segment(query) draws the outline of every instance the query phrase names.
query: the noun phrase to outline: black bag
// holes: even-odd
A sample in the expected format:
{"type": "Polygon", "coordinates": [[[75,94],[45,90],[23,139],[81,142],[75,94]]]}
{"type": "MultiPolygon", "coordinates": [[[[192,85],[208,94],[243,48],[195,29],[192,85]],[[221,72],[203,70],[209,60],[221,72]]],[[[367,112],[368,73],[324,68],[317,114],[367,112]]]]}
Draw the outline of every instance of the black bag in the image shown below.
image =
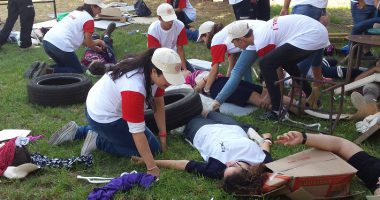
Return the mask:
{"type": "Polygon", "coordinates": [[[151,11],[148,7],[143,0],[137,0],[137,1],[134,5],[135,11],[138,16],[143,17],[149,16],[151,15],[151,11]]]}

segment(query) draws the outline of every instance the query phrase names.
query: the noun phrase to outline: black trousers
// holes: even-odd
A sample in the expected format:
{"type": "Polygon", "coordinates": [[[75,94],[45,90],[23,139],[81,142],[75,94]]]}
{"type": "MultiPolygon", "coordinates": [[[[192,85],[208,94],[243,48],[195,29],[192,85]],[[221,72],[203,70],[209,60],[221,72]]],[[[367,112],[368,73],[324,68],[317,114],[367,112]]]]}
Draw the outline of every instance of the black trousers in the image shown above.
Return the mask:
{"type": "MultiPolygon", "coordinates": [[[[273,111],[280,111],[281,93],[279,85],[275,85],[274,83],[279,80],[276,72],[277,68],[281,67],[292,76],[301,77],[301,73],[297,65],[301,61],[313,53],[318,50],[306,50],[298,48],[290,44],[286,43],[286,44],[274,49],[264,56],[262,58],[260,64],[260,69],[267,87],[270,97],[273,111]]],[[[310,95],[312,90],[308,82],[303,81],[302,85],[302,89],[308,97],[310,95]]],[[[297,81],[298,84],[301,84],[301,81],[297,81]]]]}
{"type": "Polygon", "coordinates": [[[21,43],[19,47],[24,48],[31,46],[31,33],[34,21],[35,12],[32,0],[8,0],[8,16],[4,26],[0,33],[0,46],[4,44],[9,36],[13,28],[15,23],[17,20],[18,16],[20,16],[20,24],[21,28],[20,33],[20,39],[21,43]]]}
{"type": "Polygon", "coordinates": [[[262,20],[266,21],[270,19],[270,1],[268,0],[258,0],[256,4],[252,4],[249,0],[244,0],[241,2],[233,5],[233,9],[235,16],[236,20],[251,19],[255,19],[262,20]]]}

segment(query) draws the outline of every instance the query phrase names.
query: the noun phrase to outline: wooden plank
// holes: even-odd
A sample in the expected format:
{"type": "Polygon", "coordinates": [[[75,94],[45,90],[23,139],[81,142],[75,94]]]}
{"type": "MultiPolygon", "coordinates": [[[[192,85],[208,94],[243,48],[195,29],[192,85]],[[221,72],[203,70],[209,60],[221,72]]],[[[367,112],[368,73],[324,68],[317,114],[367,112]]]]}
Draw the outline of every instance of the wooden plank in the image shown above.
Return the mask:
{"type": "MultiPolygon", "coordinates": [[[[355,81],[344,86],[344,90],[347,91],[349,91],[363,86],[369,83],[374,82],[380,82],[380,73],[375,73],[377,74],[373,74],[365,78],[355,81]]],[[[340,94],[341,92],[341,88],[338,88],[334,90],[335,95],[336,94],[340,94]]]]}
{"type": "Polygon", "coordinates": [[[378,122],[368,130],[360,135],[354,142],[354,143],[359,144],[375,133],[380,129],[380,122],[378,122]]]}

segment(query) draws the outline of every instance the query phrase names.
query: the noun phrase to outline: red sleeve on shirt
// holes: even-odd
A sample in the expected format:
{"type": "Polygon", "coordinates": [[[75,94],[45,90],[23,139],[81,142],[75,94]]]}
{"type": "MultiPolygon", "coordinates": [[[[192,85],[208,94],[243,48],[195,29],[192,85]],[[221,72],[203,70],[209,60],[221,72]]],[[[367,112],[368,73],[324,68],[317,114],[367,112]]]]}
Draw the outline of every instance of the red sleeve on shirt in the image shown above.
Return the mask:
{"type": "Polygon", "coordinates": [[[276,48],[276,45],[272,44],[269,44],[263,48],[259,49],[257,52],[257,53],[259,57],[263,57],[263,56],[271,51],[275,48],[276,48]]]}
{"type": "Polygon", "coordinates": [[[161,89],[162,88],[157,88],[156,92],[154,96],[155,97],[160,97],[164,95],[165,94],[165,90],[161,89]]]}
{"type": "Polygon", "coordinates": [[[182,8],[180,9],[186,8],[186,0],[179,0],[178,8],[182,8]]]}
{"type": "Polygon", "coordinates": [[[85,22],[83,26],[83,28],[84,32],[91,33],[95,32],[94,31],[94,20],[89,20],[85,22]]]}
{"type": "Polygon", "coordinates": [[[186,36],[186,31],[185,26],[181,31],[179,35],[178,34],[177,43],[178,46],[182,46],[188,44],[187,35],[186,36]]]}
{"type": "Polygon", "coordinates": [[[224,59],[226,51],[227,51],[227,46],[223,44],[217,44],[219,45],[215,45],[211,47],[212,64],[213,65],[217,63],[225,62],[223,61],[226,59],[224,59]]]}
{"type": "Polygon", "coordinates": [[[148,35],[148,48],[160,48],[161,46],[160,41],[159,43],[158,39],[153,36],[149,34],[148,35]]]}
{"type": "Polygon", "coordinates": [[[123,91],[122,93],[121,91],[122,105],[122,118],[128,122],[137,123],[145,122],[144,121],[144,100],[145,98],[143,94],[133,91],[123,91]]]}

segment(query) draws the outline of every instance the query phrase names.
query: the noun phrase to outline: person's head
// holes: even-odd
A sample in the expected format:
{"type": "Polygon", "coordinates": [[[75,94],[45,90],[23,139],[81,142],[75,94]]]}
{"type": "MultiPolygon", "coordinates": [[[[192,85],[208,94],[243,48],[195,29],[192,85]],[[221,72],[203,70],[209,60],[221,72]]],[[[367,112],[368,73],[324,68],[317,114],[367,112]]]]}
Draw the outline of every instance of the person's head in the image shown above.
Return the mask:
{"type": "Polygon", "coordinates": [[[185,83],[193,87],[193,88],[197,86],[202,84],[207,78],[209,74],[209,71],[197,70],[196,70],[193,72],[188,74],[184,74],[185,79],[185,83]]]}
{"type": "Polygon", "coordinates": [[[217,33],[224,28],[223,24],[219,23],[215,23],[211,21],[205,21],[199,28],[199,33],[197,41],[198,41],[202,40],[206,45],[209,50],[211,47],[211,43],[214,36],[217,33]]]}
{"type": "Polygon", "coordinates": [[[161,27],[165,30],[167,30],[171,29],[174,20],[178,18],[177,17],[173,8],[170,4],[166,3],[163,3],[158,6],[157,11],[158,19],[159,17],[161,27]]]}
{"type": "Polygon", "coordinates": [[[249,45],[253,45],[254,43],[254,38],[252,29],[249,27],[247,22],[241,21],[235,21],[229,26],[228,31],[228,35],[227,42],[231,42],[237,47],[242,49],[246,49],[249,45]]]}
{"type": "Polygon", "coordinates": [[[99,60],[94,60],[88,65],[88,69],[92,75],[100,76],[105,74],[106,70],[105,64],[99,60]]]}
{"type": "Polygon", "coordinates": [[[152,84],[156,84],[160,88],[164,89],[171,85],[179,85],[185,82],[184,78],[181,73],[181,67],[180,65],[181,61],[179,55],[173,50],[166,48],[151,48],[139,54],[125,56],[125,58],[116,64],[111,70],[110,77],[114,80],[119,78],[128,72],[137,69],[141,68],[143,71],[145,79],[146,103],[154,108],[153,103],[152,105],[153,97],[151,91],[152,84]]]}
{"type": "Polygon", "coordinates": [[[92,17],[94,17],[99,14],[101,13],[102,8],[106,8],[107,6],[100,0],[84,0],[84,5],[77,8],[77,10],[81,11],[85,11],[89,13],[92,17]]]}
{"type": "Polygon", "coordinates": [[[267,178],[265,171],[265,165],[261,163],[257,165],[252,166],[244,162],[240,161],[235,161],[233,162],[228,162],[226,170],[224,172],[223,180],[221,186],[227,193],[241,194],[250,195],[256,195],[262,193],[262,187],[264,183],[267,178]]]}

